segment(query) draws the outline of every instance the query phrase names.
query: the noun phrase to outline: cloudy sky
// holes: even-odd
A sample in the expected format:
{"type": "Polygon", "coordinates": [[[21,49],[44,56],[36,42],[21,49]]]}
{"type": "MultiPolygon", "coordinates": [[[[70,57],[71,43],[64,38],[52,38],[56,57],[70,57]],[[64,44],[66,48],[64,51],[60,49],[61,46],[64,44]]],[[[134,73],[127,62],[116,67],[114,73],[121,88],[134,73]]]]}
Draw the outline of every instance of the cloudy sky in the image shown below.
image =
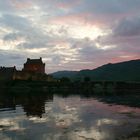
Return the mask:
{"type": "Polygon", "coordinates": [[[134,59],[139,59],[140,53],[140,0],[0,0],[0,66],[11,66],[16,65],[18,69],[22,69],[24,63],[28,57],[33,58],[37,58],[42,57],[44,62],[46,63],[46,72],[49,73],[60,70],[69,70],[92,69],[107,63],[112,63],[134,59]]]}

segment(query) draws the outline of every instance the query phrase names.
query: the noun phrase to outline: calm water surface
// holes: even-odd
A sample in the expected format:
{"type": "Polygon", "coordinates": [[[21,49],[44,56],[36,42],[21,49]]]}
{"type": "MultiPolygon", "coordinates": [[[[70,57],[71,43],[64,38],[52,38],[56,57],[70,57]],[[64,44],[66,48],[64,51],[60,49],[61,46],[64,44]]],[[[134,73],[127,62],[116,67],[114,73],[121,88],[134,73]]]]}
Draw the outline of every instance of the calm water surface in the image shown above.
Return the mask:
{"type": "Polygon", "coordinates": [[[25,94],[19,94],[0,94],[0,140],[115,140],[123,136],[127,136],[137,129],[140,125],[140,108],[136,107],[132,107],[121,105],[109,104],[98,100],[92,97],[86,98],[79,95],[71,95],[67,97],[63,97],[59,95],[45,94],[25,94]]]}

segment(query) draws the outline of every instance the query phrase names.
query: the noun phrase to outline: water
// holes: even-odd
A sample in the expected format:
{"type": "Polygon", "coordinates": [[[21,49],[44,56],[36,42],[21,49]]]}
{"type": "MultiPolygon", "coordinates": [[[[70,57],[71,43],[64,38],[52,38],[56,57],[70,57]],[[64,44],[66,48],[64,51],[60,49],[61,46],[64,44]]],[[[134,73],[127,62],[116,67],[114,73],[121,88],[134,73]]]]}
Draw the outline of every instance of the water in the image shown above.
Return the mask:
{"type": "Polygon", "coordinates": [[[84,97],[80,95],[70,95],[66,97],[60,95],[54,94],[30,94],[32,93],[26,94],[19,94],[1,93],[0,96],[0,140],[115,140],[123,138],[126,139],[130,136],[138,140],[140,139],[140,137],[137,136],[140,131],[136,133],[140,126],[140,107],[130,107],[127,105],[120,105],[116,103],[108,103],[98,98],[92,97],[84,97]],[[131,135],[134,133],[134,136],[131,135]]]}

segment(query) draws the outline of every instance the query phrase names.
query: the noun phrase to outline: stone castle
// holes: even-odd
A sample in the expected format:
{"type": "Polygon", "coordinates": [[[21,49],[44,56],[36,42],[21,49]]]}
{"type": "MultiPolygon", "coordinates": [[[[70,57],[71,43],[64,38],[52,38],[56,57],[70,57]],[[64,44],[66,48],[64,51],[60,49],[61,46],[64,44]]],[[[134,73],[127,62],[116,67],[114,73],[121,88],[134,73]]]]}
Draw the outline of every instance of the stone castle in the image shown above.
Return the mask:
{"type": "Polygon", "coordinates": [[[15,66],[13,67],[0,67],[0,80],[6,80],[4,81],[11,80],[24,80],[41,81],[51,81],[54,79],[51,76],[46,74],[45,71],[45,62],[44,64],[41,57],[38,59],[33,59],[27,58],[26,64],[25,62],[23,68],[21,71],[17,70],[15,66]]]}
{"type": "Polygon", "coordinates": [[[24,65],[23,71],[28,72],[43,73],[41,74],[45,73],[45,63],[42,62],[42,58],[40,56],[40,59],[33,59],[27,58],[27,61],[24,65]]]}

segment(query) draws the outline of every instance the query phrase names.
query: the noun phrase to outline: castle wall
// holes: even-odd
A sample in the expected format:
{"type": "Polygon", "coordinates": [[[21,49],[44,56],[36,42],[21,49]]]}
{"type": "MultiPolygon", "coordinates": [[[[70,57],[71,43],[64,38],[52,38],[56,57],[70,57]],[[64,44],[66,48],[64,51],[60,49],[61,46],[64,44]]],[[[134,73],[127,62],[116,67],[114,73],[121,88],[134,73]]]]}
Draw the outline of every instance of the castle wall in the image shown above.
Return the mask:
{"type": "Polygon", "coordinates": [[[20,71],[16,71],[16,74],[15,72],[13,80],[30,80],[32,76],[29,72],[20,71]]]}
{"type": "Polygon", "coordinates": [[[13,80],[14,74],[15,76],[16,68],[14,67],[7,67],[9,68],[4,67],[0,67],[0,80],[3,81],[13,80]]]}
{"type": "Polygon", "coordinates": [[[45,64],[24,64],[23,72],[24,71],[26,71],[40,73],[45,73],[45,64]]]}

